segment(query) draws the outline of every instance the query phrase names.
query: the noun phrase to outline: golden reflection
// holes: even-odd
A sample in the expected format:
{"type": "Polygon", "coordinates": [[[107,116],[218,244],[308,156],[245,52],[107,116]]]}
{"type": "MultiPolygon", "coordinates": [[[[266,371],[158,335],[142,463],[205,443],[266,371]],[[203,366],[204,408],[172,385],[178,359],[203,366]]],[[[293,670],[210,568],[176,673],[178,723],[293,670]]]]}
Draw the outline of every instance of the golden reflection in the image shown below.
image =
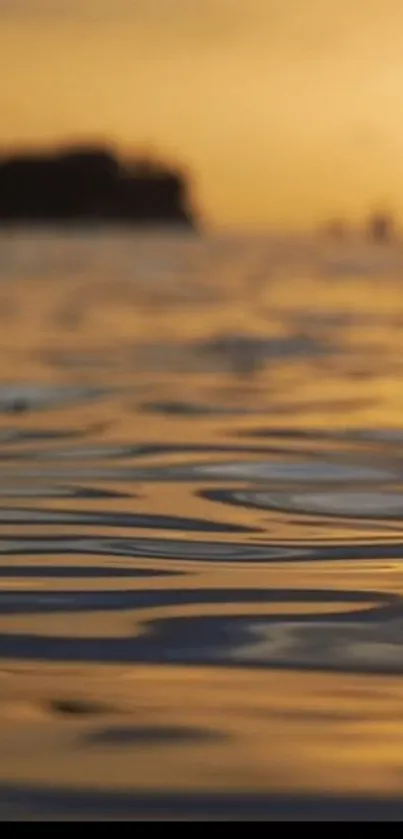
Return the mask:
{"type": "MultiPolygon", "coordinates": [[[[402,668],[400,610],[402,528],[398,502],[391,511],[396,518],[378,519],[402,490],[401,293],[394,274],[383,279],[381,288],[364,273],[349,284],[328,281],[312,266],[292,275],[286,292],[282,276],[249,295],[249,277],[271,262],[267,251],[244,246],[235,294],[229,267],[216,284],[217,297],[182,308],[177,300],[160,306],[152,332],[152,308],[137,302],[135,281],[122,283],[111,308],[104,286],[115,281],[111,265],[106,265],[99,298],[95,292],[110,240],[92,242],[79,278],[71,266],[62,271],[67,251],[54,257],[61,242],[49,234],[34,260],[27,240],[13,240],[7,255],[10,283],[2,288],[3,300],[16,306],[1,322],[0,381],[33,385],[23,410],[16,410],[6,385],[0,389],[1,555],[0,780],[66,787],[198,791],[402,794],[402,684],[385,673],[402,668]],[[229,356],[235,343],[215,340],[223,335],[247,340],[260,359],[255,372],[242,376],[229,356]],[[334,492],[354,493],[354,517],[326,515],[326,503],[334,492]],[[313,493],[321,499],[315,514],[292,510],[292,496],[313,493]],[[246,506],[253,492],[282,498],[284,509],[246,506]],[[189,667],[135,664],[145,649],[161,662],[189,660],[189,667]],[[62,707],[80,699],[98,703],[94,711],[71,713],[62,707]],[[86,664],[45,663],[44,656],[87,658],[86,664]],[[95,666],[90,658],[117,660],[121,654],[135,663],[95,666]],[[59,315],[74,308],[78,320],[61,327],[59,315]],[[228,632],[228,644],[220,661],[220,631],[228,632]],[[223,464],[242,464],[234,480],[223,464]],[[176,617],[182,633],[167,642],[176,617]],[[155,576],[118,576],[122,572],[155,572],[155,576]],[[339,667],[337,675],[304,671],[339,667]],[[300,671],[268,670],[279,662],[300,671]],[[369,671],[366,677],[346,673],[355,667],[369,671]],[[197,660],[211,663],[216,656],[217,668],[196,665],[197,660]],[[215,471],[196,473],[209,462],[215,471]],[[232,503],[239,490],[244,503],[232,503]],[[210,493],[221,489],[219,502],[210,493]]],[[[152,280],[156,256],[168,269],[165,291],[177,291],[172,255],[158,239],[144,245],[118,241],[129,266],[124,269],[114,250],[118,274],[143,260],[152,280]]],[[[203,283],[188,270],[186,282],[203,283]]]]}
{"type": "Polygon", "coordinates": [[[401,758],[403,735],[401,716],[402,692],[401,680],[347,675],[342,682],[334,675],[226,670],[153,667],[110,667],[7,663],[0,673],[2,696],[0,704],[0,776],[2,780],[69,787],[159,791],[262,792],[309,792],[402,794],[401,758]],[[132,741],[129,747],[106,745],[90,746],[92,734],[104,728],[127,730],[161,730],[161,739],[132,741]],[[81,718],[56,712],[56,700],[94,702],[101,710],[81,718]],[[163,730],[175,729],[201,732],[187,741],[163,742],[163,730]]]}

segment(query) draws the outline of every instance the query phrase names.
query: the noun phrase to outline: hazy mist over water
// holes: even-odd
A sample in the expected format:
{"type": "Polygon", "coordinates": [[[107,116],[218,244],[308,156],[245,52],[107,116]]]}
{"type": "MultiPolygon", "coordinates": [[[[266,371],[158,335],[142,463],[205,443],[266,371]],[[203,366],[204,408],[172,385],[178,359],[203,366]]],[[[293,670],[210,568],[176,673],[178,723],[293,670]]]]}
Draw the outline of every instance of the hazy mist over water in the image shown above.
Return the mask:
{"type": "Polygon", "coordinates": [[[295,818],[402,817],[403,585],[403,246],[306,238],[111,233],[95,226],[92,232],[7,231],[0,235],[0,809],[6,815],[121,816],[137,814],[295,818]]]}

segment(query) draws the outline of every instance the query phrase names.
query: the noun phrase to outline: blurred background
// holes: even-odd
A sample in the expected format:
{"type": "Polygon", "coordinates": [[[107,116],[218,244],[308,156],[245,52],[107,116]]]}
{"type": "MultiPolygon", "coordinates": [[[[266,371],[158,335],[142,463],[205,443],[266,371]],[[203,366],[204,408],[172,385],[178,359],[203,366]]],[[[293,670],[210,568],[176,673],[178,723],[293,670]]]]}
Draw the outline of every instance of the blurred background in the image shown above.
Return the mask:
{"type": "Polygon", "coordinates": [[[181,162],[191,174],[197,206],[211,228],[309,229],[336,215],[360,224],[362,217],[381,207],[397,214],[402,212],[401,111],[401,9],[399,0],[306,0],[252,0],[247,5],[239,0],[15,0],[2,0],[0,44],[4,65],[0,94],[2,118],[1,147],[55,145],[71,140],[112,142],[124,153],[139,149],[181,162]]]}

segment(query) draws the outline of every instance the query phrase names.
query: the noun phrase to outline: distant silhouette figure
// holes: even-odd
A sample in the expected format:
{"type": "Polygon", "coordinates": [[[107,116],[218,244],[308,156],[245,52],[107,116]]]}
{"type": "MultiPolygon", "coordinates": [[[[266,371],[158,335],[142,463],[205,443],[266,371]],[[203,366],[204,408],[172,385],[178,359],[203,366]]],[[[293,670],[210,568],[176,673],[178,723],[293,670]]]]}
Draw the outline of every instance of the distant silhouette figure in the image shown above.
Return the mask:
{"type": "Polygon", "coordinates": [[[135,161],[129,166],[124,166],[109,150],[93,147],[80,147],[63,150],[59,153],[19,155],[0,160],[0,223],[52,223],[81,222],[98,220],[142,224],[178,224],[193,227],[194,221],[187,200],[187,186],[183,176],[179,173],[150,162],[135,161]]]}
{"type": "Polygon", "coordinates": [[[372,241],[381,243],[390,241],[393,237],[393,232],[394,226],[392,217],[387,214],[377,213],[370,218],[368,225],[368,236],[372,241]]]}

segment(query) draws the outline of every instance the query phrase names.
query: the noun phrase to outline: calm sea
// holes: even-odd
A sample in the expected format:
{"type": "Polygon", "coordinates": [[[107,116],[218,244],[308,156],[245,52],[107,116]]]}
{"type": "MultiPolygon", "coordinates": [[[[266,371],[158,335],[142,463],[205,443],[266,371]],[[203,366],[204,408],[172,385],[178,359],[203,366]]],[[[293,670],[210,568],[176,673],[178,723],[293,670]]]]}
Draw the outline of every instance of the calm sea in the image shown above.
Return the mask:
{"type": "Polygon", "coordinates": [[[213,818],[403,818],[403,247],[285,238],[112,233],[99,229],[89,233],[9,232],[0,236],[0,809],[10,817],[147,817],[213,818]]]}

